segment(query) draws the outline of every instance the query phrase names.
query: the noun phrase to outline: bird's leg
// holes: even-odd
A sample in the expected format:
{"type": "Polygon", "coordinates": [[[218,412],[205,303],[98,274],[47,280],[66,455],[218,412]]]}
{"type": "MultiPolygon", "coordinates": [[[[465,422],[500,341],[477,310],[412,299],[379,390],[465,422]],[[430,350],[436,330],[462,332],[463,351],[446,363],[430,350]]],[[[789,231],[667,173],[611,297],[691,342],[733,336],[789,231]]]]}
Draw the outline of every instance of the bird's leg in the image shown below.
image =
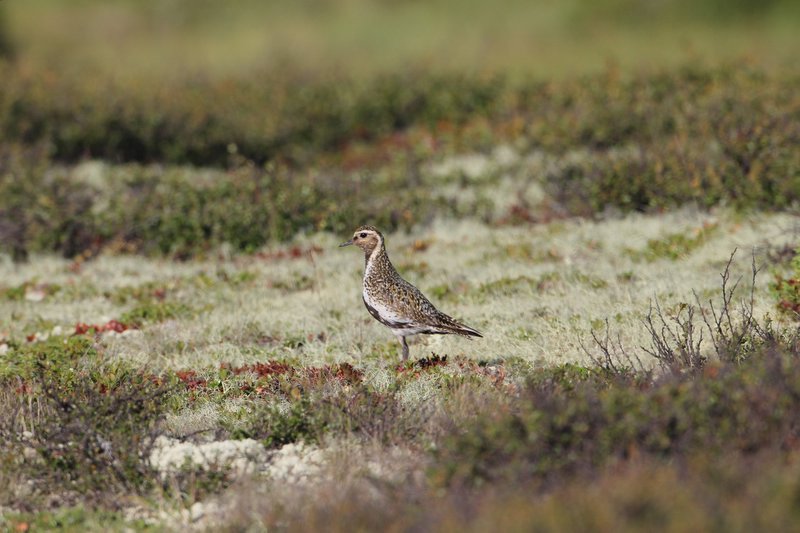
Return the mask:
{"type": "Polygon", "coordinates": [[[405,336],[398,336],[398,338],[401,344],[402,348],[402,359],[404,362],[408,360],[409,354],[409,348],[405,336]]]}

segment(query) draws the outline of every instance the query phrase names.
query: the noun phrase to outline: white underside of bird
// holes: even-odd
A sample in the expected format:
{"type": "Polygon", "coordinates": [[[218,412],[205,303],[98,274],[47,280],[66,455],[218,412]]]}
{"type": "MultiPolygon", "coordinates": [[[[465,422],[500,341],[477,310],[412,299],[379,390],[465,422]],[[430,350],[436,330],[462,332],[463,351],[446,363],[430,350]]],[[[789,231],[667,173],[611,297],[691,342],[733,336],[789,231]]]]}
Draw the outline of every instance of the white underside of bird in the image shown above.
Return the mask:
{"type": "Polygon", "coordinates": [[[415,324],[413,320],[408,317],[402,316],[393,309],[378,299],[373,297],[365,288],[362,293],[363,300],[371,314],[377,314],[376,319],[390,329],[392,333],[398,336],[407,336],[422,333],[440,332],[445,333],[445,330],[426,325],[415,324]]]}

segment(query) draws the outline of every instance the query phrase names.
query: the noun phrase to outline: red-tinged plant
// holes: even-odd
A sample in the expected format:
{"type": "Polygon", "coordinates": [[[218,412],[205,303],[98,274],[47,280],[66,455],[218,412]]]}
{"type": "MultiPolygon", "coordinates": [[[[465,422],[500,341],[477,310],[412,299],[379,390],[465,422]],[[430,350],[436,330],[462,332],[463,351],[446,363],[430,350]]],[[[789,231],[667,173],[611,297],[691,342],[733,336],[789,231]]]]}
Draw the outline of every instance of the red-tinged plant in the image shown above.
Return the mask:
{"type": "Polygon", "coordinates": [[[323,253],[323,249],[315,245],[304,248],[297,246],[293,246],[287,249],[283,249],[270,252],[259,252],[255,255],[261,259],[269,261],[271,260],[294,259],[300,259],[305,257],[309,257],[315,254],[319,254],[323,253]]]}
{"type": "Polygon", "coordinates": [[[276,375],[280,375],[293,372],[294,370],[290,365],[272,360],[265,363],[260,362],[234,367],[227,363],[222,363],[220,368],[236,375],[240,375],[244,373],[254,373],[260,378],[276,375]]]}
{"type": "Polygon", "coordinates": [[[96,324],[89,324],[78,322],[75,327],[74,335],[84,335],[92,333],[96,334],[97,333],[108,332],[112,331],[117,333],[121,333],[130,329],[135,329],[135,327],[124,323],[114,319],[113,319],[102,325],[96,324]]]}
{"type": "Polygon", "coordinates": [[[343,382],[353,384],[362,382],[363,376],[363,372],[355,368],[348,363],[343,363],[336,365],[327,365],[320,367],[311,367],[304,369],[303,373],[305,378],[312,384],[318,384],[322,382],[334,379],[343,382]]]}
{"type": "Polygon", "coordinates": [[[177,378],[185,384],[188,390],[195,390],[199,388],[205,388],[207,385],[207,380],[203,378],[198,377],[196,371],[192,370],[183,370],[181,371],[176,371],[175,374],[177,378]]]}
{"type": "Polygon", "coordinates": [[[104,331],[114,331],[118,333],[122,333],[130,328],[128,326],[116,320],[112,319],[102,327],[104,331]]]}
{"type": "Polygon", "coordinates": [[[796,319],[800,319],[800,247],[791,262],[792,272],[788,278],[778,275],[772,287],[773,292],[777,300],[777,307],[783,313],[796,319]]]}
{"type": "Polygon", "coordinates": [[[74,334],[77,335],[84,335],[88,333],[90,329],[92,329],[95,327],[84,323],[80,322],[76,324],[74,334]]]}

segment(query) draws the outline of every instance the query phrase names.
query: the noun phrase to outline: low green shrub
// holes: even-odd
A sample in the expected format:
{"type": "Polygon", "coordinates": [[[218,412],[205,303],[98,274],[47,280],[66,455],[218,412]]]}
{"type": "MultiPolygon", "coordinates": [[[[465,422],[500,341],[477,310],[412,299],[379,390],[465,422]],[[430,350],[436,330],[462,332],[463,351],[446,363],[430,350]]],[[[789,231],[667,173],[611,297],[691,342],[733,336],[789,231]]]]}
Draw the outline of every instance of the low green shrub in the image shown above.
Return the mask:
{"type": "Polygon", "coordinates": [[[2,146],[0,150],[0,240],[4,249],[12,254],[15,260],[25,260],[30,250],[47,250],[58,251],[68,257],[96,253],[107,237],[109,232],[101,226],[96,214],[99,195],[95,188],[85,186],[71,179],[62,171],[53,171],[48,168],[47,158],[40,148],[23,148],[19,146],[2,146]]]}
{"type": "Polygon", "coordinates": [[[669,234],[661,238],[648,240],[647,244],[644,250],[639,251],[635,250],[627,250],[628,254],[633,258],[638,259],[644,259],[648,261],[654,261],[660,259],[667,259],[676,260],[689,254],[696,249],[700,247],[712,237],[716,229],[716,224],[708,224],[696,229],[687,231],[669,234]]]}
{"type": "Polygon", "coordinates": [[[698,454],[754,453],[792,442],[800,429],[789,414],[799,408],[800,377],[795,354],[765,352],[760,359],[737,367],[711,367],[702,375],[665,378],[649,385],[633,379],[627,383],[617,379],[611,387],[607,381],[584,381],[568,387],[532,381],[521,395],[523,399],[514,411],[487,413],[461,432],[450,436],[437,455],[439,477],[448,484],[478,484],[491,481],[514,482],[542,481],[595,471],[612,462],[636,456],[679,459],[698,454]]]}
{"type": "Polygon", "coordinates": [[[256,403],[244,420],[238,420],[228,425],[228,428],[234,438],[255,438],[263,442],[267,448],[278,448],[286,444],[297,442],[316,443],[324,434],[326,427],[324,418],[316,407],[312,406],[309,398],[302,398],[285,406],[281,406],[269,403],[256,403]]]}
{"type": "Polygon", "coordinates": [[[732,254],[721,276],[720,301],[684,303],[665,311],[657,301],[643,321],[652,342],[633,352],[614,342],[607,323],[605,337],[592,333],[599,356],[586,349],[596,365],[590,369],[570,365],[531,372],[515,409],[491,411],[468,428],[449,437],[439,456],[438,476],[448,484],[478,485],[485,482],[542,483],[579,474],[594,473],[608,464],[642,455],[654,459],[682,460],[697,455],[770,453],[776,446],[790,445],[800,434],[800,426],[789,414],[800,407],[800,330],[793,327],[778,329],[768,316],[758,320],[754,314],[754,294],[758,269],[753,261],[749,298],[736,305],[739,280],[731,280],[732,254]]]}
{"type": "MultiPolygon", "coordinates": [[[[3,64],[0,73],[0,157],[0,245],[20,261],[32,250],[58,251],[67,256],[92,255],[102,248],[188,257],[227,243],[236,250],[251,251],[306,231],[350,231],[354,220],[367,220],[389,231],[446,216],[495,219],[493,202],[478,183],[473,200],[455,201],[423,181],[423,163],[446,151],[476,151],[506,141],[557,158],[541,178],[557,213],[590,217],[609,208],[652,212],[691,202],[703,207],[726,204],[740,208],[785,209],[800,201],[800,126],[796,76],[763,72],[745,67],[687,68],[622,77],[613,73],[549,84],[417,73],[382,78],[359,84],[314,78],[301,87],[296,80],[276,78],[265,84],[248,81],[163,88],[164,94],[147,96],[148,88],[133,86],[113,91],[84,86],[85,80],[45,79],[3,64]],[[52,163],[85,157],[138,163],[99,169],[96,176],[78,176],[52,163]],[[199,170],[188,166],[141,166],[150,162],[216,165],[230,170],[199,170]]],[[[508,221],[528,224],[537,218],[523,209],[508,221]]],[[[671,243],[684,248],[692,243],[671,243]]]]}
{"type": "Polygon", "coordinates": [[[260,164],[277,158],[306,163],[321,153],[337,150],[349,142],[376,139],[415,124],[435,125],[441,121],[462,123],[479,116],[493,114],[505,97],[507,83],[499,78],[481,78],[419,72],[385,75],[366,83],[329,76],[312,78],[283,71],[255,74],[247,80],[210,81],[193,79],[155,86],[144,80],[121,84],[99,77],[25,71],[11,63],[0,64],[0,141],[30,144],[47,143],[55,159],[65,162],[88,157],[124,162],[163,162],[224,167],[242,157],[260,164]]]}
{"type": "Polygon", "coordinates": [[[389,523],[401,530],[437,530],[470,532],[497,531],[689,531],[722,531],[787,530],[800,518],[796,504],[798,465],[777,453],[752,455],[748,457],[699,455],[679,465],[643,456],[613,465],[595,475],[571,477],[549,485],[533,482],[514,484],[490,484],[474,489],[419,486],[411,482],[358,485],[341,483],[320,490],[321,497],[293,508],[271,505],[268,498],[234,511],[224,532],[243,530],[253,522],[254,507],[260,524],[277,527],[288,523],[300,530],[343,532],[355,530],[376,530],[389,523]]]}
{"type": "Polygon", "coordinates": [[[120,494],[142,494],[154,488],[157,478],[148,460],[173,390],[171,385],[140,369],[135,369],[126,364],[101,361],[89,338],[77,336],[68,338],[53,337],[45,342],[30,343],[16,347],[4,357],[0,379],[6,392],[2,396],[3,411],[0,417],[1,450],[14,458],[3,465],[4,471],[17,472],[31,483],[31,491],[26,500],[30,505],[47,494],[55,495],[67,502],[79,496],[82,501],[113,506],[120,504],[120,494]]]}
{"type": "MultiPolygon", "coordinates": [[[[388,444],[413,440],[421,435],[424,419],[420,410],[404,406],[399,396],[400,380],[384,392],[362,382],[361,372],[348,365],[324,367],[297,368],[269,362],[263,366],[255,365],[256,381],[243,383],[240,388],[249,392],[258,391],[258,397],[246,412],[226,423],[227,430],[235,437],[260,439],[269,448],[300,441],[308,443],[321,442],[324,437],[332,435],[351,435],[372,441],[388,444]]],[[[421,365],[426,368],[437,364],[427,361],[421,365]]]]}
{"type": "Polygon", "coordinates": [[[228,173],[214,172],[200,180],[192,169],[130,166],[116,167],[103,173],[103,183],[78,183],[62,171],[27,167],[22,161],[29,151],[23,151],[4,159],[0,153],[0,247],[23,259],[30,250],[59,252],[70,258],[82,254],[90,256],[104,247],[119,251],[169,255],[184,258],[208,252],[226,243],[238,251],[251,252],[270,242],[286,241],[301,232],[324,230],[339,232],[352,231],[353,220],[369,220],[388,230],[413,224],[417,218],[430,219],[436,213],[449,213],[458,208],[415,188],[404,188],[398,175],[378,180],[367,176],[321,175],[314,173],[296,173],[284,167],[257,168],[244,166],[228,173]]]}
{"type": "Polygon", "coordinates": [[[187,305],[180,303],[165,301],[150,300],[138,304],[134,307],[121,315],[120,322],[127,326],[140,327],[147,323],[162,322],[166,320],[177,318],[189,315],[192,311],[187,305]]]}
{"type": "Polygon", "coordinates": [[[138,531],[159,530],[157,526],[142,518],[130,519],[124,511],[113,511],[101,509],[89,509],[82,505],[52,509],[39,509],[24,513],[6,513],[3,517],[4,521],[0,523],[11,531],[45,531],[49,530],[76,531],[126,531],[133,530],[138,531]]]}

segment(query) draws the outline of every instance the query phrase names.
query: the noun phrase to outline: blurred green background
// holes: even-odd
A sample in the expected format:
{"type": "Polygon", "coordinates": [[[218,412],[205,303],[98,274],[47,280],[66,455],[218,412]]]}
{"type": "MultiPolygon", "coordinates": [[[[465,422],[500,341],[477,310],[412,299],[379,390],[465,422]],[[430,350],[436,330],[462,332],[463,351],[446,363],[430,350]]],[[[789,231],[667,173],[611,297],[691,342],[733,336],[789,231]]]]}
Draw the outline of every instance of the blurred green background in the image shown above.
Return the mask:
{"type": "Polygon", "coordinates": [[[482,72],[522,73],[548,77],[597,72],[613,62],[624,68],[672,65],[695,59],[716,62],[743,58],[770,66],[796,66],[800,41],[800,3],[790,0],[298,0],[259,1],[169,0],[155,1],[99,0],[6,0],[0,4],[5,20],[2,43],[12,43],[18,59],[34,66],[107,73],[122,78],[147,76],[170,77],[178,75],[247,76],[249,72],[285,68],[362,76],[411,67],[482,72]]]}
{"type": "Polygon", "coordinates": [[[690,203],[780,210],[800,202],[800,30],[800,2],[787,0],[497,0],[302,0],[298,1],[122,0],[0,0],[0,79],[0,247],[24,258],[29,250],[56,251],[68,256],[108,249],[188,257],[226,243],[246,252],[306,231],[346,231],[366,220],[391,230],[427,223],[435,217],[473,218],[489,223],[527,224],[557,216],[594,216],[611,210],[652,212],[690,203]],[[497,171],[468,176],[457,169],[444,176],[433,176],[431,164],[467,153],[491,154],[500,146],[515,154],[504,172],[515,176],[508,196],[497,195],[502,177],[497,171]],[[534,205],[524,199],[524,191],[542,188],[545,194],[534,205]],[[525,166],[529,154],[548,161],[547,166],[525,166]]]}

